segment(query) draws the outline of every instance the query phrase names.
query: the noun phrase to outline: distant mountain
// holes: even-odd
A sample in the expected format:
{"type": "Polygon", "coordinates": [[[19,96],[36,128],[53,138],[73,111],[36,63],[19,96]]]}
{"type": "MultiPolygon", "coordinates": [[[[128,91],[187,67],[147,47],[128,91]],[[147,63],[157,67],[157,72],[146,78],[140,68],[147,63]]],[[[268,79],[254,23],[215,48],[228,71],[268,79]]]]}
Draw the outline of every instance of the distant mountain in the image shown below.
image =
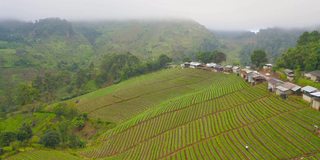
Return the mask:
{"type": "Polygon", "coordinates": [[[98,54],[125,52],[130,52],[139,57],[144,58],[152,58],[162,54],[166,54],[175,60],[179,60],[185,55],[189,55],[202,50],[213,50],[218,48],[219,44],[211,32],[209,31],[203,26],[193,21],[179,20],[149,21],[140,21],[109,21],[97,23],[77,23],[74,25],[77,31],[84,35],[94,46],[98,54]]]}
{"type": "Polygon", "coordinates": [[[137,21],[139,20],[117,21],[83,22],[72,22],[57,18],[48,18],[30,22],[25,22],[12,20],[8,21],[0,21],[0,75],[7,75],[0,78],[0,98],[4,93],[22,83],[28,83],[37,76],[48,72],[60,74],[56,77],[61,77],[60,73],[63,75],[66,83],[72,81],[74,73],[87,67],[92,63],[98,68],[100,64],[102,57],[107,54],[117,54],[130,52],[141,59],[156,59],[161,54],[165,54],[177,61],[181,60],[186,56],[194,55],[195,52],[213,50],[219,48],[219,43],[212,33],[203,26],[194,21],[184,20],[171,20],[137,21]]]}

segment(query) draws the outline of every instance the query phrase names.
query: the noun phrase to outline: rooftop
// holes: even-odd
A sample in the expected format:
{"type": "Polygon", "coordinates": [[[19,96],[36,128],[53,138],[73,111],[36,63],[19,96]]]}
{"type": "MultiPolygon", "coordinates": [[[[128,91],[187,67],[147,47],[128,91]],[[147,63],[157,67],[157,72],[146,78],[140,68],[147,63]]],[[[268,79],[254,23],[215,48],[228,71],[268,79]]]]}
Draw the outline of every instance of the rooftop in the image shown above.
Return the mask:
{"type": "Polygon", "coordinates": [[[320,99],[320,92],[314,92],[316,93],[311,93],[312,96],[319,97],[320,99]]]}
{"type": "Polygon", "coordinates": [[[315,71],[309,72],[309,74],[320,77],[320,70],[315,71]]]}
{"type": "Polygon", "coordinates": [[[311,93],[317,91],[317,88],[315,88],[310,86],[306,86],[301,89],[301,90],[306,92],[311,93]]]}
{"type": "Polygon", "coordinates": [[[276,87],[276,88],[283,92],[290,90],[289,89],[282,86],[280,86],[276,87]]]}

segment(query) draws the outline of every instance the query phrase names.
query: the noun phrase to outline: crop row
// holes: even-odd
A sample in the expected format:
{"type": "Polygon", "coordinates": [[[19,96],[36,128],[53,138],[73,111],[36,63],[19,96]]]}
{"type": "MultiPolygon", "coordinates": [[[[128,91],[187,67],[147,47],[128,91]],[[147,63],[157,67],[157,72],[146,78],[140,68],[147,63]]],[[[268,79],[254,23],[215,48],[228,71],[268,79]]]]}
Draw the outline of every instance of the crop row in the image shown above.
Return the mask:
{"type": "MultiPolygon", "coordinates": [[[[106,134],[106,137],[116,134],[128,128],[133,125],[137,125],[147,120],[152,119],[160,115],[166,114],[168,113],[175,112],[178,110],[184,110],[182,109],[193,107],[191,108],[196,108],[202,104],[203,105],[207,107],[211,110],[214,109],[219,110],[219,105],[229,106],[225,104],[215,103],[213,105],[213,101],[217,98],[219,98],[219,96],[226,95],[226,93],[221,93],[219,89],[215,89],[217,90],[208,90],[195,94],[193,94],[176,99],[172,100],[170,100],[155,107],[151,110],[141,114],[138,116],[112,130],[112,131],[106,134]],[[209,94],[213,95],[209,100],[205,101],[196,102],[194,97],[200,97],[204,95],[203,92],[205,92],[209,95],[209,94]],[[209,92],[212,91],[215,93],[207,93],[208,92],[209,92]],[[205,104],[205,103],[209,103],[210,104],[205,104]]],[[[266,94],[266,92],[264,88],[264,85],[259,85],[261,86],[246,88],[245,94],[246,94],[251,97],[244,97],[244,101],[242,102],[246,102],[249,99],[254,99],[254,97],[261,97],[262,94],[266,94]],[[250,92],[256,92],[256,94],[252,93],[250,92]]],[[[230,92],[234,93],[236,91],[245,87],[246,86],[244,86],[240,84],[236,86],[235,85],[225,86],[223,87],[226,88],[232,88],[230,92]]],[[[239,95],[233,95],[236,96],[244,96],[240,93],[237,94],[239,95]]],[[[204,111],[205,111],[202,106],[200,109],[204,111]]],[[[235,105],[237,104],[233,104],[231,105],[235,105]]],[[[224,100],[227,101],[228,103],[228,100],[224,100]]],[[[234,98],[237,99],[237,97],[234,98]]]]}
{"type": "MultiPolygon", "coordinates": [[[[170,159],[286,159],[296,157],[300,157],[305,154],[310,153],[318,153],[308,158],[312,159],[316,159],[319,153],[319,145],[320,139],[311,132],[300,127],[299,124],[295,123],[293,119],[286,119],[287,115],[286,113],[285,115],[272,118],[266,121],[259,122],[259,123],[235,130],[226,133],[200,143],[195,144],[168,156],[162,158],[170,159]],[[246,145],[250,147],[247,151],[245,148],[246,145]],[[181,158],[181,155],[185,155],[185,157],[181,158]],[[286,122],[293,122],[289,124],[286,122]]],[[[294,114],[299,112],[299,111],[292,113],[294,114]]]]}
{"type": "MultiPolygon", "coordinates": [[[[116,149],[119,147],[124,146],[129,147],[144,140],[181,125],[183,125],[197,119],[201,118],[202,116],[209,115],[234,107],[241,104],[246,103],[251,100],[252,96],[249,94],[244,94],[234,93],[227,96],[216,99],[212,101],[197,104],[183,109],[178,111],[173,112],[169,112],[160,116],[156,118],[150,119],[139,125],[134,126],[122,133],[118,134],[111,139],[111,141],[117,141],[117,139],[130,139],[130,144],[125,143],[119,145],[115,144],[113,145],[117,145],[111,148],[116,149]],[[148,131],[142,131],[148,128],[148,131]],[[240,94],[243,97],[239,98],[240,94]],[[162,121],[163,123],[158,124],[162,121]]],[[[256,100],[262,97],[267,93],[263,92],[258,98],[258,96],[254,97],[256,100]]],[[[258,87],[254,89],[259,92],[262,88],[258,87]]],[[[102,141],[103,139],[99,140],[102,141]]]]}
{"type": "Polygon", "coordinates": [[[154,157],[143,157],[147,159],[152,158],[150,159],[156,158],[156,155],[161,155],[160,157],[171,152],[172,152],[178,148],[182,148],[186,146],[206,138],[218,135],[243,126],[261,121],[262,120],[296,108],[290,106],[274,97],[270,97],[263,99],[259,99],[253,102],[245,104],[217,112],[197,112],[197,108],[202,108],[198,107],[180,113],[174,111],[171,117],[164,117],[164,119],[155,119],[153,123],[144,125],[141,128],[131,129],[104,142],[100,147],[96,148],[92,151],[87,153],[89,156],[96,157],[100,157],[117,154],[128,151],[142,154],[146,149],[150,149],[158,154],[146,155],[154,157]],[[163,144],[166,149],[164,152],[158,144],[163,144]],[[173,139],[177,140],[177,142],[167,144],[173,139]],[[192,116],[198,116],[198,118],[193,118],[192,116]],[[177,136],[174,139],[173,135],[177,136]],[[187,122],[181,124],[180,122],[187,122]],[[209,114],[203,114],[205,113],[211,113],[209,114]]]}

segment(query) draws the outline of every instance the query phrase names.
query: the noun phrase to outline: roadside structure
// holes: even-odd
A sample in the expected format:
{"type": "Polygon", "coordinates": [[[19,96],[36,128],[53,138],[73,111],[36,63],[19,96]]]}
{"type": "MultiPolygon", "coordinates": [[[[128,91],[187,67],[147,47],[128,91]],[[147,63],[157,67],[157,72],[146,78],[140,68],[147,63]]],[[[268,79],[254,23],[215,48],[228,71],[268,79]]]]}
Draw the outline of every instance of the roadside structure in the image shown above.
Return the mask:
{"type": "Polygon", "coordinates": [[[291,81],[293,81],[295,76],[294,73],[294,71],[289,69],[286,69],[283,71],[285,75],[286,75],[288,80],[291,81]]]}
{"type": "Polygon", "coordinates": [[[320,111],[320,92],[315,92],[310,94],[312,97],[312,108],[316,109],[316,110],[320,111]]]}
{"type": "Polygon", "coordinates": [[[238,66],[234,66],[232,69],[233,73],[239,74],[240,72],[240,67],[238,66]]]}
{"type": "Polygon", "coordinates": [[[303,99],[306,101],[311,103],[312,101],[312,97],[311,93],[317,92],[317,89],[313,87],[309,86],[304,86],[306,87],[301,88],[301,90],[303,94],[303,99]]]}
{"type": "Polygon", "coordinates": [[[224,72],[227,72],[232,73],[233,72],[232,67],[234,67],[230,65],[226,65],[224,68],[224,72]]]}
{"type": "Polygon", "coordinates": [[[280,80],[275,78],[272,78],[268,80],[268,90],[272,92],[275,92],[276,91],[276,87],[277,87],[283,84],[284,82],[280,80]]]}
{"type": "Polygon", "coordinates": [[[319,82],[320,82],[320,70],[316,70],[318,71],[314,71],[307,73],[304,74],[305,77],[312,80],[312,81],[319,82]]]}
{"type": "Polygon", "coordinates": [[[295,84],[288,82],[286,82],[276,87],[276,94],[279,95],[288,95],[298,92],[301,87],[295,84]]]}

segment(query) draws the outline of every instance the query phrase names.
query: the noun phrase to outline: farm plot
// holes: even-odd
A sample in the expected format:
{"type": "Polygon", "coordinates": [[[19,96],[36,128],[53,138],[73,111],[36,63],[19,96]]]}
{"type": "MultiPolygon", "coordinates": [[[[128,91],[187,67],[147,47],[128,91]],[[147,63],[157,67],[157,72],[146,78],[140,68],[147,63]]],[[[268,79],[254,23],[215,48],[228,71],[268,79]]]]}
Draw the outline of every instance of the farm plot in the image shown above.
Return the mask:
{"type": "MultiPolygon", "coordinates": [[[[121,83],[73,99],[65,102],[77,107],[80,111],[89,113],[89,116],[93,118],[99,118],[102,120],[115,122],[119,123],[127,120],[150,108],[152,108],[169,99],[174,99],[175,97],[179,97],[183,95],[188,95],[196,92],[200,92],[208,88],[212,85],[220,85],[228,83],[220,80],[224,79],[231,79],[228,81],[232,81],[236,82],[235,79],[239,79],[239,77],[232,75],[227,75],[205,71],[190,69],[169,69],[137,77],[121,83]]],[[[236,89],[247,86],[246,82],[241,81],[234,84],[234,87],[229,89],[236,89]]],[[[227,90],[221,93],[228,92],[227,90]]]]}
{"type": "Polygon", "coordinates": [[[283,100],[276,96],[267,92],[265,84],[250,87],[240,83],[236,83],[237,79],[235,77],[234,81],[224,82],[230,85],[222,85],[218,82],[205,90],[193,94],[180,97],[164,102],[128,121],[120,125],[103,135],[98,139],[97,143],[83,151],[80,154],[89,158],[142,159],[285,159],[292,158],[311,153],[315,153],[319,152],[320,146],[320,138],[313,133],[312,126],[312,120],[320,122],[320,114],[311,110],[308,106],[303,103],[295,103],[291,100],[283,100]],[[249,151],[244,148],[245,144],[250,146],[249,151]]]}
{"type": "Polygon", "coordinates": [[[77,160],[84,159],[70,154],[66,152],[54,150],[32,150],[34,151],[29,151],[20,153],[16,155],[12,156],[6,159],[9,160],[77,160]]]}

